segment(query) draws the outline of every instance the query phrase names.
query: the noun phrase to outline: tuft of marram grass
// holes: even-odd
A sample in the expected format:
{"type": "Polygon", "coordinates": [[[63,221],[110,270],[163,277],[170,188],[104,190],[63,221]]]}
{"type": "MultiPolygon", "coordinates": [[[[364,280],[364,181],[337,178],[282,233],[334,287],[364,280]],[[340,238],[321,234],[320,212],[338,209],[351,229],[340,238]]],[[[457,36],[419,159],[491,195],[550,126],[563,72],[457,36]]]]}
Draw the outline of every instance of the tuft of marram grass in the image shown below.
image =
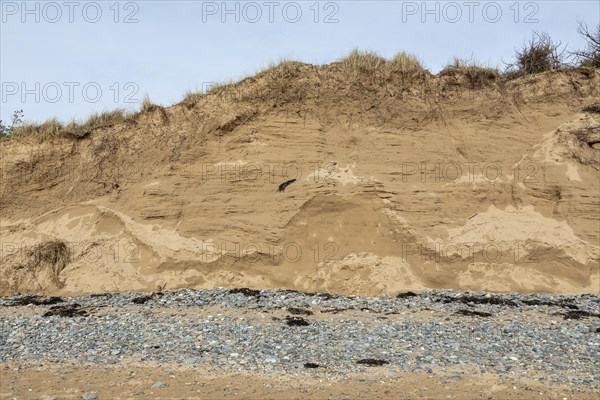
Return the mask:
{"type": "Polygon", "coordinates": [[[226,82],[220,82],[211,84],[206,90],[206,95],[212,96],[216,96],[222,99],[232,100],[239,99],[240,95],[241,95],[239,86],[231,80],[226,82]]]}
{"type": "Polygon", "coordinates": [[[62,136],[67,136],[82,137],[90,133],[96,129],[110,127],[126,121],[131,118],[131,114],[121,109],[93,114],[84,123],[71,122],[65,126],[55,119],[51,119],[40,124],[30,123],[26,123],[16,126],[10,136],[28,138],[35,138],[42,141],[62,136]]]}
{"type": "Polygon", "coordinates": [[[420,72],[425,71],[419,59],[415,56],[407,53],[403,51],[404,52],[397,53],[394,57],[389,63],[390,67],[394,70],[396,70],[402,73],[409,73],[420,72]]]}
{"type": "Polygon", "coordinates": [[[150,112],[155,110],[161,107],[153,103],[150,99],[148,95],[145,95],[142,101],[141,108],[140,112],[150,112]]]}
{"type": "Polygon", "coordinates": [[[63,129],[63,126],[60,122],[53,118],[44,122],[40,124],[29,123],[25,123],[21,125],[16,126],[12,131],[11,136],[20,137],[36,137],[41,140],[45,140],[51,138],[59,136],[63,129]]]}
{"type": "Polygon", "coordinates": [[[294,63],[294,61],[286,58],[282,58],[278,60],[280,61],[270,61],[267,66],[267,67],[261,69],[261,72],[267,72],[280,68],[285,68],[286,66],[294,63]]]}
{"type": "Polygon", "coordinates": [[[216,82],[208,86],[206,90],[206,94],[211,95],[217,94],[225,88],[231,83],[228,82],[216,82]]]}
{"type": "Polygon", "coordinates": [[[197,91],[187,91],[182,101],[183,104],[190,108],[191,108],[197,105],[200,101],[203,95],[201,92],[197,91]]]}
{"type": "Polygon", "coordinates": [[[131,118],[131,114],[121,109],[117,109],[112,111],[107,111],[100,114],[96,113],[90,116],[85,122],[81,123],[71,122],[64,128],[64,132],[67,134],[78,137],[82,137],[90,133],[96,129],[110,127],[126,121],[131,118]]]}
{"type": "Polygon", "coordinates": [[[258,73],[264,73],[271,74],[275,73],[279,75],[283,75],[287,74],[297,68],[301,63],[288,58],[281,58],[278,62],[272,61],[266,67],[261,69],[258,73]]]}
{"type": "Polygon", "coordinates": [[[451,60],[444,68],[444,69],[449,68],[466,68],[476,66],[476,62],[474,61],[468,60],[460,57],[454,56],[451,60]]]}
{"type": "Polygon", "coordinates": [[[453,57],[453,59],[446,65],[442,71],[442,73],[453,70],[461,70],[469,78],[472,84],[476,86],[484,84],[487,81],[494,80],[500,77],[501,74],[497,68],[477,62],[476,60],[466,59],[458,57],[453,57]]]}
{"type": "Polygon", "coordinates": [[[349,67],[356,70],[367,71],[371,71],[376,70],[381,68],[386,65],[386,60],[378,54],[374,52],[370,51],[362,51],[358,49],[354,49],[345,57],[340,61],[344,66],[349,67]]]}

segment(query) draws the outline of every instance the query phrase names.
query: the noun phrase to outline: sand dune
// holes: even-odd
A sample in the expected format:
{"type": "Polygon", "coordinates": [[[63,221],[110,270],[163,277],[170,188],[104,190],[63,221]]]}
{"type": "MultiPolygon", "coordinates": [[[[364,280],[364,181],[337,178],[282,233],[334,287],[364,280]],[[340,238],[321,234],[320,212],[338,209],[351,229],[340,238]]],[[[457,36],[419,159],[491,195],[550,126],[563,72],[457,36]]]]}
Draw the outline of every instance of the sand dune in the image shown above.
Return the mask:
{"type": "Polygon", "coordinates": [[[502,84],[492,79],[473,88],[460,73],[425,76],[410,85],[394,80],[362,87],[360,81],[348,83],[337,65],[318,67],[300,64],[288,67],[286,80],[276,80],[269,71],[229,87],[237,96],[211,93],[192,106],[183,103],[165,109],[148,111],[134,122],[98,130],[82,138],[45,141],[14,139],[1,142],[1,294],[24,292],[70,294],[191,287],[240,286],[373,295],[432,288],[510,292],[599,293],[600,233],[600,123],[598,114],[581,110],[598,98],[599,71],[576,70],[547,73],[502,84]],[[282,183],[293,180],[283,191],[277,191],[282,183]]]}

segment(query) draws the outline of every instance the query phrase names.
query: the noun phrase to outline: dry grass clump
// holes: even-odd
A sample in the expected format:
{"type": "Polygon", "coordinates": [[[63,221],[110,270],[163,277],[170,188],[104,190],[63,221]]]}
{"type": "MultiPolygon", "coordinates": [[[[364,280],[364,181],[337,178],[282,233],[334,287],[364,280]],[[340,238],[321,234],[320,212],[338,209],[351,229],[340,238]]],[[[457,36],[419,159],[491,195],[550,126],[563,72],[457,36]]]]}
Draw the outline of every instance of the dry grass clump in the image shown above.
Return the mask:
{"type": "Polygon", "coordinates": [[[452,58],[452,59],[444,68],[444,69],[455,68],[466,68],[470,66],[473,63],[468,60],[456,56],[452,58]]]}
{"type": "Polygon", "coordinates": [[[147,94],[142,101],[140,111],[132,116],[132,119],[136,119],[143,114],[153,113],[158,110],[161,124],[166,125],[169,121],[169,117],[165,108],[159,105],[155,104],[150,100],[147,94]]]}
{"type": "Polygon", "coordinates": [[[501,75],[497,68],[486,66],[472,59],[466,59],[458,57],[454,57],[444,68],[439,75],[454,75],[458,74],[463,75],[467,78],[471,88],[484,86],[486,83],[497,80],[501,75]]]}
{"type": "Polygon", "coordinates": [[[188,92],[183,100],[183,104],[190,108],[194,107],[205,96],[218,96],[224,99],[235,99],[238,88],[237,84],[230,80],[231,81],[225,82],[209,82],[206,86],[204,93],[200,92],[188,92]]]}
{"type": "Polygon", "coordinates": [[[69,262],[70,260],[70,253],[69,249],[65,243],[58,240],[45,242],[38,245],[30,251],[30,255],[37,264],[38,267],[42,263],[50,264],[52,279],[55,285],[60,288],[64,287],[64,282],[60,281],[59,275],[69,262]]]}
{"type": "Polygon", "coordinates": [[[386,59],[374,52],[368,51],[363,51],[356,49],[354,49],[344,58],[340,62],[343,67],[360,72],[371,72],[381,70],[387,63],[386,59]]]}
{"type": "Polygon", "coordinates": [[[142,101],[141,107],[140,111],[143,113],[147,112],[151,112],[161,108],[160,106],[153,103],[150,99],[148,95],[145,95],[142,101]]]}
{"type": "Polygon", "coordinates": [[[267,73],[288,73],[297,68],[297,66],[303,63],[286,58],[281,58],[278,62],[272,61],[268,64],[266,68],[265,68],[260,72],[267,73]]]}
{"type": "Polygon", "coordinates": [[[453,69],[472,70],[476,70],[485,71],[491,74],[495,75],[499,75],[499,72],[497,68],[485,65],[473,59],[466,59],[459,57],[453,57],[451,61],[444,67],[444,70],[453,69]]]}
{"type": "Polygon", "coordinates": [[[104,112],[100,114],[94,114],[88,118],[86,122],[81,125],[86,127],[90,130],[100,128],[113,126],[126,121],[131,117],[131,114],[126,111],[121,109],[116,110],[104,112]]]}
{"type": "Polygon", "coordinates": [[[1,286],[12,288],[14,290],[19,290],[24,287],[29,288],[35,288],[35,290],[45,290],[53,286],[57,288],[63,288],[66,283],[59,278],[60,274],[65,268],[71,260],[71,252],[66,243],[59,240],[50,240],[52,241],[42,242],[26,250],[26,261],[13,265],[13,271],[8,273],[4,281],[1,286]]]}
{"type": "Polygon", "coordinates": [[[300,71],[300,67],[305,64],[299,62],[283,58],[278,63],[270,62],[266,69],[265,68],[262,72],[267,78],[271,78],[275,77],[280,78],[289,78],[298,75],[300,71]]]}
{"type": "Polygon", "coordinates": [[[206,89],[206,95],[211,95],[220,94],[232,84],[231,82],[216,82],[212,84],[206,89]]]}
{"type": "Polygon", "coordinates": [[[251,79],[258,84],[253,85],[243,84],[228,85],[227,89],[221,91],[222,95],[226,95],[229,99],[240,100],[248,100],[269,102],[273,104],[282,104],[306,99],[316,78],[308,74],[303,74],[303,68],[308,66],[306,64],[288,59],[284,58],[277,62],[271,62],[251,79]]]}
{"type": "Polygon", "coordinates": [[[90,116],[85,122],[81,123],[71,122],[64,129],[64,133],[77,137],[83,137],[90,133],[95,129],[111,127],[129,120],[133,115],[121,109],[111,111],[107,111],[100,114],[96,113],[90,116]]]}
{"type": "Polygon", "coordinates": [[[186,106],[189,109],[194,107],[199,103],[203,96],[204,95],[200,92],[196,91],[187,91],[182,101],[182,104],[186,106]]]}
{"type": "Polygon", "coordinates": [[[56,119],[51,119],[40,124],[30,123],[25,123],[15,126],[11,133],[10,137],[33,138],[43,141],[54,138],[72,136],[80,138],[85,136],[96,129],[111,127],[129,120],[133,115],[121,109],[99,113],[96,113],[91,116],[83,123],[71,122],[65,126],[56,119]]]}
{"type": "Polygon", "coordinates": [[[397,72],[404,73],[424,72],[425,70],[420,61],[416,56],[405,52],[398,53],[389,61],[383,57],[374,52],[355,49],[339,62],[344,68],[354,70],[360,72],[367,72],[371,73],[376,72],[386,74],[397,72]]]}
{"type": "Polygon", "coordinates": [[[375,90],[379,87],[399,84],[403,87],[408,87],[428,73],[423,67],[420,61],[416,56],[403,52],[398,53],[389,61],[374,52],[368,52],[357,50],[353,50],[350,54],[341,60],[338,64],[341,70],[344,82],[352,86],[356,85],[361,86],[366,89],[375,90]]]}
{"type": "Polygon", "coordinates": [[[403,51],[395,55],[394,57],[388,64],[391,69],[403,73],[417,73],[424,72],[425,70],[420,61],[416,56],[407,53],[403,51]]]}
{"type": "Polygon", "coordinates": [[[57,120],[53,118],[40,124],[29,123],[25,123],[14,127],[11,136],[18,137],[35,137],[44,140],[56,137],[60,135],[63,129],[63,125],[57,120]]]}

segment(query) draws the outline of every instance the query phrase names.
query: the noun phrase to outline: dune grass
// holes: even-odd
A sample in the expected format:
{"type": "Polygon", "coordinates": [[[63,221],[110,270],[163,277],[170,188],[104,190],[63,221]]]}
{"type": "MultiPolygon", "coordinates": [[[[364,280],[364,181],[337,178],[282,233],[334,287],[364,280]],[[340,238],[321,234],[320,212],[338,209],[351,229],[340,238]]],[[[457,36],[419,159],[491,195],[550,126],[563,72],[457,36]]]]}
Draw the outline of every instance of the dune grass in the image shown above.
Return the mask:
{"type": "MultiPolygon", "coordinates": [[[[482,87],[492,81],[499,80],[504,82],[528,74],[566,68],[563,55],[564,50],[560,50],[560,43],[556,43],[545,33],[538,34],[534,32],[533,38],[520,50],[516,50],[516,62],[503,72],[497,67],[482,64],[474,60],[455,57],[444,67],[439,76],[466,76],[469,80],[471,87],[482,87]]],[[[342,75],[340,79],[351,84],[358,83],[367,88],[379,85],[387,85],[397,76],[410,83],[429,73],[417,56],[401,51],[389,60],[375,52],[353,49],[350,53],[331,65],[341,69],[342,75]]],[[[31,123],[21,123],[11,126],[10,135],[5,133],[1,138],[36,137],[41,140],[63,136],[84,137],[94,130],[113,126],[133,120],[142,113],[147,113],[159,110],[164,123],[168,123],[168,116],[164,107],[154,104],[147,95],[143,99],[139,113],[130,113],[120,109],[94,114],[82,123],[73,121],[64,126],[54,118],[39,124],[31,123]]],[[[301,66],[305,64],[285,58],[275,62],[271,62],[251,79],[266,79],[269,95],[283,101],[292,101],[305,99],[306,86],[294,84],[297,78],[301,78],[301,66]]],[[[251,98],[265,99],[265,94],[254,95],[252,91],[250,96],[240,92],[243,86],[231,81],[211,85],[204,93],[200,91],[187,91],[181,103],[189,108],[195,107],[204,97],[214,95],[236,101],[251,98]]],[[[597,37],[600,33],[600,25],[596,31],[591,31],[585,26],[580,28],[580,32],[588,42],[588,47],[584,52],[574,53],[585,59],[578,66],[590,65],[597,68],[599,56],[597,37]]]]}
{"type": "Polygon", "coordinates": [[[97,129],[111,127],[130,120],[134,114],[125,111],[120,108],[115,110],[92,114],[88,119],[80,123],[73,121],[66,125],[64,125],[55,119],[51,119],[42,123],[37,124],[33,123],[25,123],[15,126],[10,137],[33,138],[43,141],[54,138],[71,136],[74,137],[83,137],[97,129]]]}
{"type": "Polygon", "coordinates": [[[133,115],[121,109],[111,111],[107,111],[102,113],[96,113],[92,115],[83,123],[77,123],[73,121],[66,126],[64,130],[64,133],[78,137],[82,137],[90,133],[95,129],[111,127],[126,121],[133,115]]]}
{"type": "Polygon", "coordinates": [[[18,137],[36,137],[42,140],[44,140],[56,137],[60,135],[64,128],[60,122],[53,118],[44,122],[40,124],[28,123],[24,123],[20,125],[14,127],[11,136],[18,137]]]}
{"type": "Polygon", "coordinates": [[[346,56],[339,61],[344,66],[359,71],[373,71],[396,72],[407,73],[420,72],[425,70],[421,62],[416,56],[403,51],[396,54],[392,59],[388,60],[374,52],[368,51],[362,51],[358,49],[354,49],[346,56]]]}
{"type": "Polygon", "coordinates": [[[355,70],[360,71],[364,71],[368,72],[377,70],[385,66],[387,62],[385,58],[382,57],[375,52],[369,51],[364,51],[357,49],[353,49],[347,56],[340,60],[340,63],[345,67],[355,70]]]}
{"type": "Polygon", "coordinates": [[[194,107],[199,103],[203,96],[202,92],[196,91],[192,91],[188,90],[184,96],[182,103],[189,108],[193,108],[194,107]]]}
{"type": "Polygon", "coordinates": [[[426,70],[422,65],[421,61],[414,55],[408,53],[404,52],[397,53],[388,63],[391,68],[398,71],[402,73],[409,73],[422,72],[426,70]]]}
{"type": "Polygon", "coordinates": [[[145,95],[142,101],[140,110],[142,113],[147,112],[151,112],[161,107],[157,105],[151,101],[148,95],[145,95]]]}
{"type": "Polygon", "coordinates": [[[466,59],[458,57],[453,57],[452,59],[444,68],[440,73],[440,75],[445,75],[458,72],[468,78],[472,88],[485,86],[484,85],[488,82],[497,80],[505,76],[500,72],[498,68],[483,64],[473,59],[466,59]]]}

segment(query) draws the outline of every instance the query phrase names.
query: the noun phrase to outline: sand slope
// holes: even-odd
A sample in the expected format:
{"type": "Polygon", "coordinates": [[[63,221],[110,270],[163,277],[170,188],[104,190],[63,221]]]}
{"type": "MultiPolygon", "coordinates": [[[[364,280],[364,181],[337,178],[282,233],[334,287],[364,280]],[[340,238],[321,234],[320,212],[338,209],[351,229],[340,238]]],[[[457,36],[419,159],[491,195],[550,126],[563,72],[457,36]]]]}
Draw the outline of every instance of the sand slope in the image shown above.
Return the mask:
{"type": "Polygon", "coordinates": [[[588,70],[552,72],[501,84],[493,79],[475,84],[458,71],[423,76],[407,84],[401,76],[372,81],[371,75],[350,81],[338,64],[321,67],[298,64],[268,71],[201,98],[197,104],[182,104],[141,114],[134,122],[99,130],[83,138],[40,142],[26,138],[1,142],[1,292],[80,293],[224,286],[272,287],[351,294],[389,294],[422,288],[561,293],[599,293],[600,233],[600,115],[581,110],[598,99],[600,72],[588,70]],[[282,193],[277,190],[280,184],[296,178],[282,193]]]}

